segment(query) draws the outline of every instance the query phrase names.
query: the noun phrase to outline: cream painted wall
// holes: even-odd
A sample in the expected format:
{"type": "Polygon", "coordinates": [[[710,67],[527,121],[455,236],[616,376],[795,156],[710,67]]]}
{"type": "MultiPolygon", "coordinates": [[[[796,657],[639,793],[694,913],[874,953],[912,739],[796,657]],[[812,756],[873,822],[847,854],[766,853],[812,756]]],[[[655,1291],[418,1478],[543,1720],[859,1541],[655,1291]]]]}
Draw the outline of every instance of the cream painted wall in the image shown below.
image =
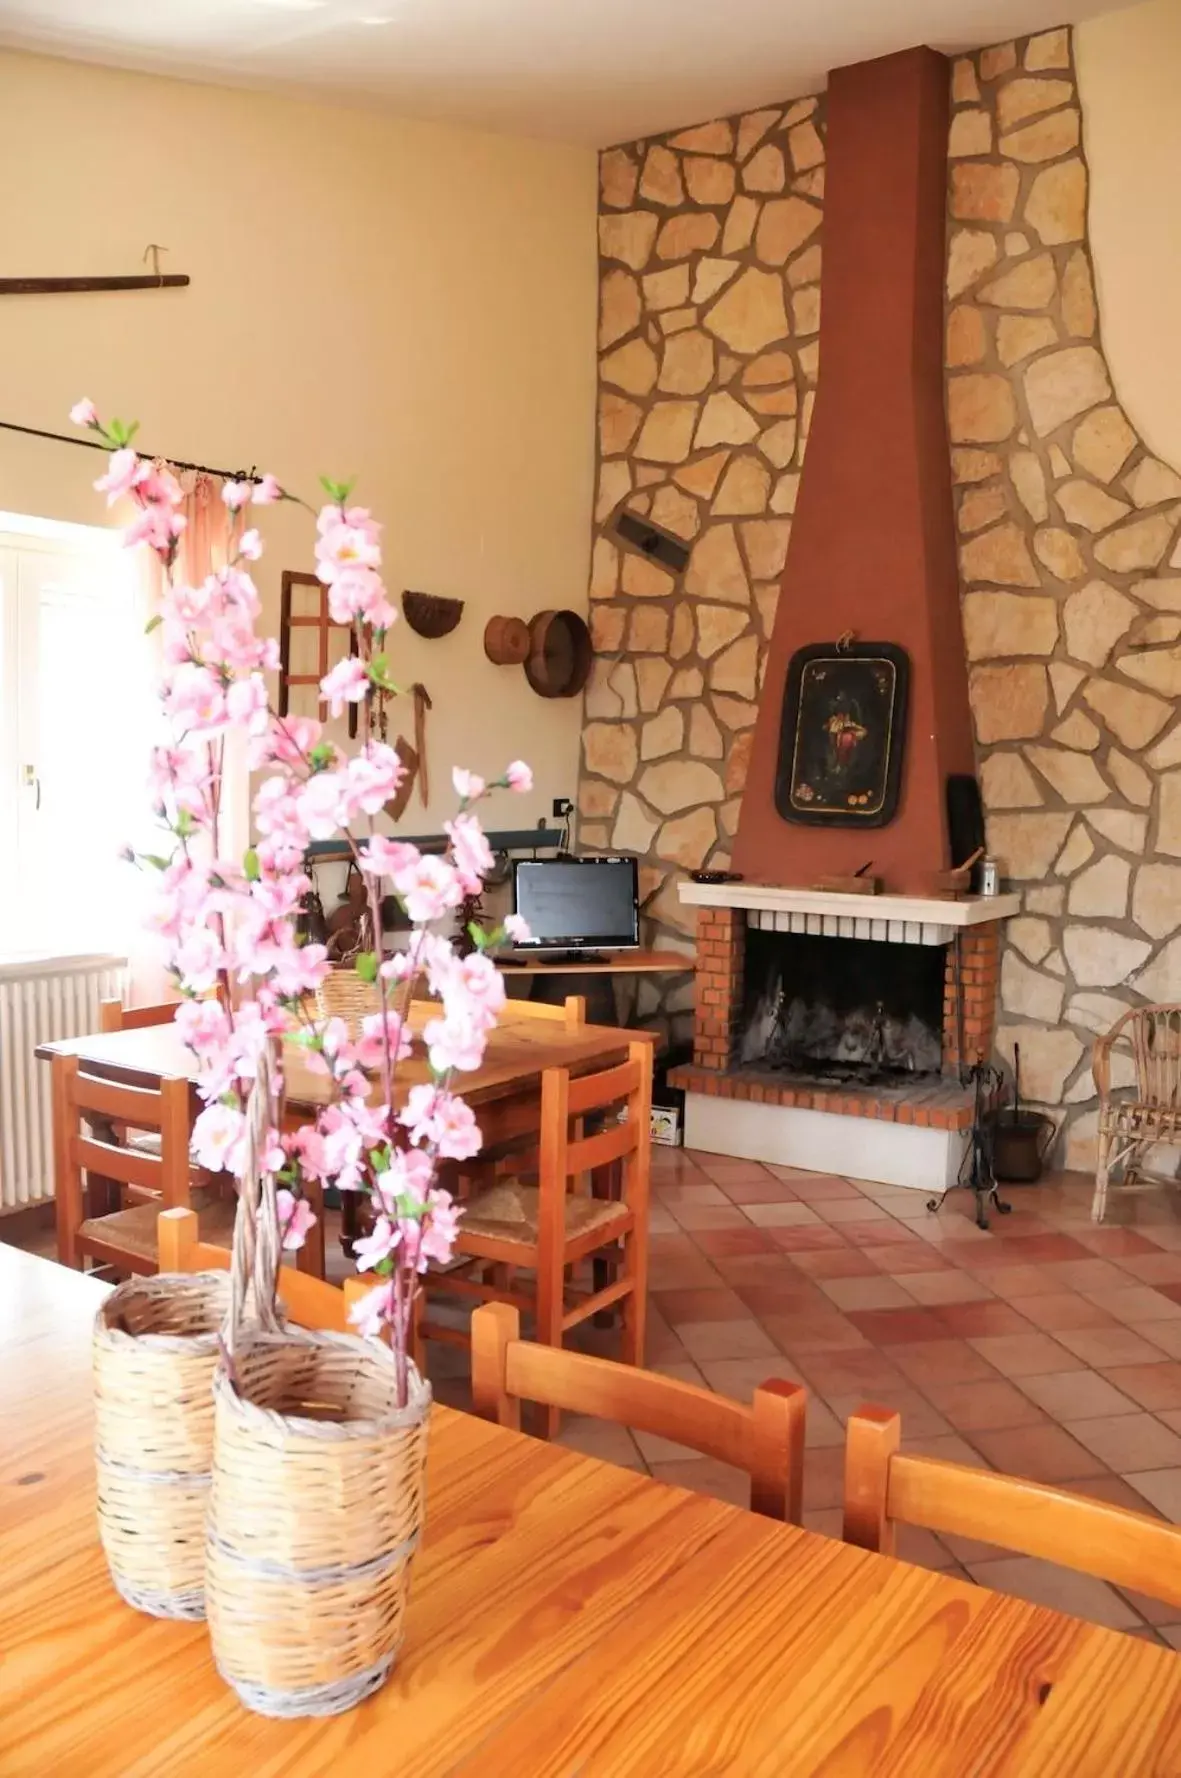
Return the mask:
{"type": "MultiPolygon", "coordinates": [[[[500,800],[489,816],[531,826],[557,794],[575,794],[581,699],[541,701],[516,669],[493,667],[482,654],[483,624],[496,611],[528,616],[549,605],[585,609],[593,471],[596,290],[596,164],[594,151],[393,119],[383,115],[0,53],[0,264],[8,276],[135,272],[149,240],[168,246],[165,267],[193,276],[185,293],[4,298],[0,304],[0,418],[66,431],[70,402],[86,393],[105,411],[140,418],[145,447],[230,468],[259,465],[314,500],[319,472],[359,476],[357,496],[385,520],[388,582],[465,598],[463,622],[448,639],[425,643],[400,624],[393,656],[397,676],[429,687],[432,808],[412,802],[404,828],[428,832],[451,809],[450,764],[497,767],[519,755],[535,766],[534,796],[500,800]]],[[[103,508],[89,484],[102,465],[99,456],[0,433],[0,509],[93,523],[103,508]]],[[[285,507],[265,525],[271,544],[259,578],[275,625],[279,569],[311,566],[311,523],[285,507]]]]}
{"type": "Polygon", "coordinates": [[[1181,0],[1148,0],[1145,4],[1100,16],[1077,27],[1075,45],[1091,179],[1090,238],[1096,271],[1104,346],[1117,394],[1135,425],[1156,452],[1181,469],[1181,0]]]}

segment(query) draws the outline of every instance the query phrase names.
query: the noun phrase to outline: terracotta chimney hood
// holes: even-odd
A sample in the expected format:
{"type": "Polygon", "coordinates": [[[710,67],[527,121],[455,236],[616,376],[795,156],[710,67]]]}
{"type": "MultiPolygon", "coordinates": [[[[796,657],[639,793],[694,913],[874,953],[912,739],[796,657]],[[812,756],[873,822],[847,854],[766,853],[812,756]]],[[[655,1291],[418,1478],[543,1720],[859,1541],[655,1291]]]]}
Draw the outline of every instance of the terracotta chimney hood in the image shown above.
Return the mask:
{"type": "Polygon", "coordinates": [[[804,887],[822,875],[852,873],[868,862],[889,891],[909,891],[949,864],[945,791],[947,775],[974,771],[944,396],[944,273],[949,72],[942,55],[920,48],[835,71],[829,81],[819,377],[816,402],[733,854],[734,868],[752,881],[804,887]],[[873,829],[797,825],[778,814],[774,797],[785,686],[791,655],[807,644],[833,643],[848,630],[860,641],[900,644],[910,658],[909,706],[898,811],[889,824],[873,829]]]}

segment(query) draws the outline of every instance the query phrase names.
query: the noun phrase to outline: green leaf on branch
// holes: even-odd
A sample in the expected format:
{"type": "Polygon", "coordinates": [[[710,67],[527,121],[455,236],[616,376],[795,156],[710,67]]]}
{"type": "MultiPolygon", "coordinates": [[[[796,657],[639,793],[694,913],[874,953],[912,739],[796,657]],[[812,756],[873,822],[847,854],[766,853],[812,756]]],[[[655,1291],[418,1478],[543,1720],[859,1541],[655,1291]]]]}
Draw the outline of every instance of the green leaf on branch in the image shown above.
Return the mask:
{"type": "Polygon", "coordinates": [[[256,882],[260,880],[261,873],[259,855],[256,849],[252,847],[246,850],[243,860],[244,874],[248,882],[256,882]]]}
{"type": "Polygon", "coordinates": [[[155,631],[162,623],[163,619],[161,614],[155,614],[146,624],[144,630],[144,635],[149,635],[155,631]]]}
{"type": "Polygon", "coordinates": [[[362,981],[371,984],[377,981],[378,958],[375,952],[359,952],[356,957],[354,963],[355,972],[362,981]]]}
{"type": "Polygon", "coordinates": [[[320,483],[334,503],[341,506],[345,504],[355,485],[355,477],[345,482],[338,481],[326,476],[320,476],[320,483]]]}
{"type": "Polygon", "coordinates": [[[331,743],[320,742],[310,750],[308,756],[309,762],[314,772],[322,771],[331,767],[335,758],[335,750],[331,743]]]}
{"type": "Polygon", "coordinates": [[[490,941],[488,936],[483,928],[478,922],[473,921],[468,923],[466,930],[477,949],[482,952],[487,948],[490,941]]]}

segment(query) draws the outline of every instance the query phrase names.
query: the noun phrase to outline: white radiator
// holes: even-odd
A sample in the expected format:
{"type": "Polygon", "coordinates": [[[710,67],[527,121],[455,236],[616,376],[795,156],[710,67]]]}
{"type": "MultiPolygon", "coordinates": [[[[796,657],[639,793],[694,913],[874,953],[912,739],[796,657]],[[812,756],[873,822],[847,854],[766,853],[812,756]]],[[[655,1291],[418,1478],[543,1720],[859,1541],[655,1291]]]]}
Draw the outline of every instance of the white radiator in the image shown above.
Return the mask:
{"type": "Polygon", "coordinates": [[[53,1166],[50,1063],[34,1058],[35,1046],[49,1040],[99,1031],[101,999],[122,997],[127,959],[103,953],[71,956],[0,957],[0,1214],[53,1198],[53,1166]]]}

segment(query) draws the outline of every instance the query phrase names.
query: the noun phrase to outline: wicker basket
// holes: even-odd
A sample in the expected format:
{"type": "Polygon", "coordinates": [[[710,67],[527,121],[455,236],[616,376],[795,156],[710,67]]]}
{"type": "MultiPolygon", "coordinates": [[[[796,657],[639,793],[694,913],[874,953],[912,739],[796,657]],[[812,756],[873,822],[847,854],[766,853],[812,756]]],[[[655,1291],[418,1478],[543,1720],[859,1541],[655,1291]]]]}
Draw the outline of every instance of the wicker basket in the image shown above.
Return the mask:
{"type": "Polygon", "coordinates": [[[236,1389],[223,1369],[215,1380],[216,1427],[206,1580],[211,1638],[216,1666],[246,1707],[270,1717],[330,1716],[354,1706],[384,1684],[400,1646],[411,1562],[422,1521],[430,1389],[412,1370],[409,1406],[396,1408],[393,1356],[387,1347],[341,1335],[250,1334],[235,1355],[236,1389]]]}
{"type": "Polygon", "coordinates": [[[411,1562],[422,1520],[430,1388],[409,1365],[408,1405],[399,1409],[395,1357],[386,1345],[345,1335],[282,1328],[273,1310],[279,1247],[274,1181],[256,1164],[265,1147],[266,1117],[260,1109],[267,1068],[259,1068],[235,1225],[225,1362],[214,1377],[214,1462],[207,1530],[206,1591],[213,1653],[217,1667],[246,1707],[270,1717],[332,1716],[357,1704],[383,1685],[400,1645],[411,1562]]]}
{"type": "Polygon", "coordinates": [[[210,1489],[214,1420],[211,1385],[218,1358],[218,1333],[229,1306],[229,1278],[223,1273],[137,1277],[118,1287],[105,1301],[96,1319],[92,1344],[95,1393],[98,1514],[101,1541],[116,1589],[130,1605],[155,1617],[203,1619],[205,1521],[210,1489]]]}

